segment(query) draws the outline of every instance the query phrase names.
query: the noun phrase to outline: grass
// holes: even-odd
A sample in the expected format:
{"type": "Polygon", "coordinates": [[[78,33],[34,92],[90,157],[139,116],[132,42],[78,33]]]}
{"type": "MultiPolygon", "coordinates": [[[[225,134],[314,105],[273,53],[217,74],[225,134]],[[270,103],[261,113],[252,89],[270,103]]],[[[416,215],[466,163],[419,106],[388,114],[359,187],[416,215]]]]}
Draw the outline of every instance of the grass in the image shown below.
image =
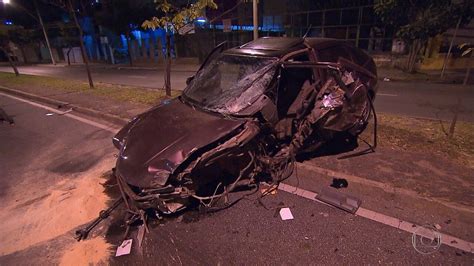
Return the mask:
{"type": "MultiPolygon", "coordinates": [[[[448,138],[447,133],[449,129],[449,122],[398,116],[383,113],[379,113],[378,118],[379,122],[378,127],[378,139],[380,147],[385,147],[413,152],[419,152],[444,156],[448,159],[456,161],[461,164],[474,169],[474,124],[465,122],[458,121],[453,138],[448,138]]],[[[364,139],[369,139],[369,134],[371,137],[371,128],[369,127],[363,134],[364,139]]]]}
{"type": "MultiPolygon", "coordinates": [[[[88,83],[72,80],[61,79],[50,77],[26,75],[21,75],[16,78],[14,74],[8,73],[0,73],[0,85],[2,85],[14,89],[25,90],[25,88],[30,88],[34,86],[35,90],[47,89],[51,89],[63,92],[72,92],[81,93],[86,95],[104,97],[118,101],[125,102],[139,103],[149,105],[155,104],[162,98],[167,98],[163,89],[150,89],[139,87],[116,85],[95,82],[95,89],[90,89],[88,83]]],[[[172,91],[172,97],[177,97],[180,93],[180,91],[172,91]]]]}

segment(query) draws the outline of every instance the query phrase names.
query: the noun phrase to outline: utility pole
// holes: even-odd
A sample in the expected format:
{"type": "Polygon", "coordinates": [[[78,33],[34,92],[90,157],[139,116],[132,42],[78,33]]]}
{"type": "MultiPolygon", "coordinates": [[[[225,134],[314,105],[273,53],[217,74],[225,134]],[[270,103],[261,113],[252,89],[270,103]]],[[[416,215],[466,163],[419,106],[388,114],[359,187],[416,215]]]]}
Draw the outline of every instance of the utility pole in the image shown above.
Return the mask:
{"type": "Polygon", "coordinates": [[[67,0],[66,4],[69,12],[73,19],[77,29],[78,29],[79,33],[80,45],[82,58],[85,65],[86,70],[88,78],[90,88],[93,90],[94,86],[89,66],[88,61],[88,56],[85,49],[84,44],[83,31],[80,25],[74,10],[71,0],[67,0]]]}
{"type": "Polygon", "coordinates": [[[254,40],[258,39],[258,0],[253,0],[253,36],[254,40]]]}
{"type": "Polygon", "coordinates": [[[56,65],[56,62],[53,55],[49,40],[46,29],[45,28],[40,12],[37,4],[37,0],[34,0],[34,3],[38,19],[39,22],[42,28],[43,32],[46,42],[50,55],[53,65],[56,65]]]}
{"type": "Polygon", "coordinates": [[[444,60],[440,77],[443,78],[444,76],[446,65],[450,55],[452,49],[453,43],[455,39],[461,22],[462,18],[463,17],[459,18],[458,22],[455,29],[454,33],[452,37],[448,51],[444,59],[444,60]]]}

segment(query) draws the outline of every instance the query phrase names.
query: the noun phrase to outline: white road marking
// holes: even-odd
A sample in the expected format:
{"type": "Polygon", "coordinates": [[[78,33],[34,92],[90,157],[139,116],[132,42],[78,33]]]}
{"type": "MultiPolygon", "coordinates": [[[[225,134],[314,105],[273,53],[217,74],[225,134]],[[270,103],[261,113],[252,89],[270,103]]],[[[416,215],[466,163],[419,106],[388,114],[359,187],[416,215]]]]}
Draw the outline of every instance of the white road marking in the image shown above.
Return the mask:
{"type": "Polygon", "coordinates": [[[396,97],[399,95],[395,94],[381,93],[377,93],[377,96],[385,96],[392,97],[396,97]]]}
{"type": "MultiPolygon", "coordinates": [[[[420,225],[417,225],[409,222],[360,207],[357,211],[356,215],[405,231],[413,234],[420,225]]],[[[474,253],[474,243],[441,233],[441,240],[443,244],[462,250],[466,252],[474,253]]],[[[307,190],[282,183],[280,183],[278,189],[313,201],[322,202],[316,199],[317,193],[307,190]]],[[[68,113],[63,116],[65,116],[90,125],[115,133],[118,129],[104,125],[94,121],[68,113]]],[[[50,107],[27,100],[6,94],[0,92],[1,95],[53,112],[61,115],[62,112],[50,107]]]]}
{"type": "Polygon", "coordinates": [[[116,133],[119,129],[96,122],[83,117],[78,116],[70,113],[65,113],[54,108],[47,106],[34,102],[24,99],[3,93],[0,92],[0,95],[14,99],[18,101],[20,101],[49,111],[56,114],[68,117],[89,125],[108,131],[114,133],[116,133]]]}
{"type": "MultiPolygon", "coordinates": [[[[389,216],[373,211],[360,207],[355,214],[373,221],[375,221],[413,234],[418,228],[423,226],[415,224],[393,217],[389,216]]],[[[466,252],[474,253],[474,243],[449,235],[440,232],[441,238],[441,243],[462,250],[466,252]]],[[[322,202],[316,199],[317,193],[289,185],[288,184],[280,183],[278,189],[313,201],[322,202]]]]}

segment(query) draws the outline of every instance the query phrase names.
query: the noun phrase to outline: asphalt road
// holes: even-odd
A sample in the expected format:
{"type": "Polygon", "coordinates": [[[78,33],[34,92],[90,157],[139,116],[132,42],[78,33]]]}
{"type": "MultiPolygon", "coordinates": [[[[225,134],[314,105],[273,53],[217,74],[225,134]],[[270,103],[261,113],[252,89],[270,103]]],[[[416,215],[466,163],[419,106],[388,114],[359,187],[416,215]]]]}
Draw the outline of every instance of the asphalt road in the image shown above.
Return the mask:
{"type": "MultiPolygon", "coordinates": [[[[284,192],[280,191],[275,195],[266,197],[263,201],[266,208],[255,200],[255,194],[226,210],[213,214],[200,214],[196,212],[188,212],[184,216],[151,221],[151,232],[146,236],[141,250],[134,244],[131,255],[111,259],[111,263],[119,265],[192,264],[353,264],[384,264],[388,263],[403,264],[441,264],[472,265],[474,255],[442,245],[438,251],[429,255],[420,254],[413,247],[409,233],[284,192]],[[282,221],[274,209],[280,204],[290,207],[294,216],[294,220],[282,221]]],[[[15,119],[16,125],[0,124],[0,192],[1,202],[15,202],[20,196],[33,199],[26,204],[43,201],[36,194],[59,182],[72,182],[90,169],[102,165],[104,169],[114,166],[108,159],[114,152],[110,139],[113,133],[73,119],[66,115],[47,115],[50,111],[0,95],[0,106],[15,119]]],[[[64,234],[52,237],[0,257],[0,265],[56,264],[61,256],[62,249],[75,242],[71,230],[64,234]]],[[[117,212],[102,232],[115,249],[123,237],[123,219],[117,212]]],[[[8,232],[22,236],[28,228],[28,218],[17,222],[26,222],[21,231],[8,232]]],[[[2,223],[11,223],[8,213],[14,210],[1,205],[1,211],[8,218],[2,223]]],[[[71,214],[86,211],[80,208],[68,210],[71,214]]],[[[134,237],[137,231],[132,231],[130,235],[134,237]]],[[[42,230],[39,223],[37,230],[42,230]]]]}

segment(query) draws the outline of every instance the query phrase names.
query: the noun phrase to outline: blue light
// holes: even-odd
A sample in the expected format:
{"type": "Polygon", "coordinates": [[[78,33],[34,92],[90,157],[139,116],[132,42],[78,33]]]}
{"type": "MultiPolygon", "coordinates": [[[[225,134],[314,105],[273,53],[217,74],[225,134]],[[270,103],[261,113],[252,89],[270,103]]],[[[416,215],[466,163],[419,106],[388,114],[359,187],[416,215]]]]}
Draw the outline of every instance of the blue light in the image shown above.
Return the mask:
{"type": "Polygon", "coordinates": [[[201,23],[206,23],[206,19],[204,18],[198,18],[196,21],[196,22],[201,23]]]}
{"type": "Polygon", "coordinates": [[[5,25],[13,25],[13,22],[10,20],[6,20],[5,23],[5,25]]]}

